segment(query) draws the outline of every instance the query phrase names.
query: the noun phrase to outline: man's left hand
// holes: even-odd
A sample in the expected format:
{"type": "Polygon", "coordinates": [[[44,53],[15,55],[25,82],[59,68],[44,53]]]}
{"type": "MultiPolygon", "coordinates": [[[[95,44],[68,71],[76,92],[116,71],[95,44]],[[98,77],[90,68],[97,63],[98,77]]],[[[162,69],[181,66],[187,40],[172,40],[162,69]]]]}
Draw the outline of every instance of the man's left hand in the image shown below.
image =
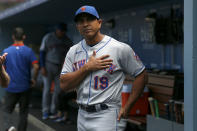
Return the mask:
{"type": "Polygon", "coordinates": [[[122,107],[121,108],[117,119],[119,122],[121,118],[126,118],[124,119],[128,118],[129,110],[129,109],[122,107]]]}
{"type": "Polygon", "coordinates": [[[31,80],[31,87],[35,87],[36,83],[36,80],[32,79],[31,80]]]}

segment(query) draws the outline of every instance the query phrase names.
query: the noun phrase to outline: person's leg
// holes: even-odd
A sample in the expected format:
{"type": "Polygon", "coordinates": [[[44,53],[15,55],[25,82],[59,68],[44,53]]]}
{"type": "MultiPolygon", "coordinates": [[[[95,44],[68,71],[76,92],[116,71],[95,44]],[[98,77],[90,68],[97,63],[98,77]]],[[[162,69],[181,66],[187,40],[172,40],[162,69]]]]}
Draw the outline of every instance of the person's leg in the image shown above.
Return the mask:
{"type": "Polygon", "coordinates": [[[49,115],[50,109],[50,85],[49,87],[50,83],[51,82],[46,82],[51,80],[46,80],[48,79],[44,76],[43,75],[43,80],[44,86],[42,96],[42,105],[43,119],[47,119],[49,115]]]}
{"type": "Polygon", "coordinates": [[[28,123],[27,119],[28,115],[29,108],[28,110],[29,100],[31,96],[31,89],[27,90],[29,91],[22,92],[19,100],[19,104],[20,108],[19,113],[19,120],[17,130],[20,131],[26,131],[27,127],[27,121],[28,123]]]}
{"type": "Polygon", "coordinates": [[[48,77],[51,78],[51,81],[54,80],[54,89],[51,102],[51,110],[50,108],[52,115],[51,114],[50,118],[55,118],[58,116],[56,115],[57,111],[58,97],[58,95],[60,91],[60,80],[59,82],[60,74],[62,66],[56,64],[48,63],[47,64],[48,77]],[[49,73],[50,71],[50,75],[49,73]]]}
{"type": "Polygon", "coordinates": [[[63,97],[64,93],[62,90],[61,90],[58,95],[57,109],[58,113],[57,111],[57,119],[53,120],[56,122],[61,122],[62,120],[61,119],[63,115],[64,101],[63,97]]]}
{"type": "Polygon", "coordinates": [[[64,100],[63,103],[64,101],[63,105],[63,109],[61,110],[63,110],[65,119],[67,124],[73,123],[72,122],[69,118],[68,109],[69,111],[69,104],[68,104],[70,100],[71,102],[71,100],[76,98],[76,91],[72,91],[70,92],[64,92],[64,95],[62,99],[64,100]]]}
{"type": "Polygon", "coordinates": [[[47,77],[46,78],[46,85],[48,93],[48,97],[47,97],[50,102],[49,101],[50,104],[49,111],[47,112],[54,113],[52,109],[53,109],[54,104],[53,103],[53,97],[54,93],[52,93],[52,99],[51,96],[51,86],[52,82],[54,79],[54,75],[53,71],[54,69],[53,64],[52,64],[48,62],[46,62],[47,77]]]}
{"type": "Polygon", "coordinates": [[[56,122],[61,122],[66,120],[67,116],[67,111],[66,113],[65,108],[67,101],[67,99],[65,99],[65,94],[66,94],[62,89],[58,95],[57,109],[58,111],[57,117],[58,115],[57,119],[53,120],[56,122]]]}
{"type": "Polygon", "coordinates": [[[53,73],[54,77],[54,85],[55,85],[53,94],[52,99],[51,107],[52,105],[51,109],[51,112],[55,114],[56,112],[57,114],[57,109],[58,99],[58,95],[60,91],[60,80],[59,82],[60,77],[58,66],[54,66],[53,69],[53,71],[54,75],[53,73]],[[54,71],[55,68],[57,70],[54,71]]]}
{"type": "Polygon", "coordinates": [[[81,109],[82,113],[80,113],[80,118],[78,122],[80,130],[81,131],[83,131],[80,129],[83,129],[91,131],[124,131],[124,130],[126,126],[126,121],[122,119],[120,120],[122,121],[117,121],[118,114],[119,112],[118,110],[114,108],[110,108],[110,109],[98,111],[99,112],[89,113],[85,113],[87,112],[82,110],[81,109]],[[84,117],[85,114],[85,119],[84,117]]]}
{"type": "Polygon", "coordinates": [[[5,97],[5,102],[3,106],[3,126],[0,128],[4,131],[8,129],[12,126],[14,126],[14,123],[12,119],[12,113],[14,109],[16,104],[18,101],[19,97],[18,93],[12,93],[6,92],[5,97]]]}
{"type": "Polygon", "coordinates": [[[62,110],[63,112],[65,107],[63,106],[65,106],[65,102],[66,100],[64,98],[65,92],[62,90],[61,90],[58,95],[57,108],[57,110],[62,112],[62,110]]]}
{"type": "Polygon", "coordinates": [[[85,131],[88,129],[86,128],[87,122],[86,117],[85,117],[88,113],[87,112],[80,109],[78,111],[77,124],[77,130],[80,131],[85,131]]]}

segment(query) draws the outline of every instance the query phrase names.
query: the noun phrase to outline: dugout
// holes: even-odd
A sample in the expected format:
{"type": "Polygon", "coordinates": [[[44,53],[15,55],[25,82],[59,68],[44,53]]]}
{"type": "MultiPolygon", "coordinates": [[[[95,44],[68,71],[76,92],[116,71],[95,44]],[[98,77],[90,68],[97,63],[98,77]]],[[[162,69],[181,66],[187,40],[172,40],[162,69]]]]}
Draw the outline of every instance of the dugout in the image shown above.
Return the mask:
{"type": "Polygon", "coordinates": [[[112,36],[117,39],[127,43],[131,45],[147,67],[151,69],[168,70],[174,70],[180,73],[184,72],[185,102],[185,124],[184,128],[192,131],[197,129],[195,124],[197,120],[197,114],[195,110],[197,105],[196,100],[196,88],[197,84],[195,80],[197,72],[196,68],[196,39],[195,35],[197,35],[196,30],[197,17],[193,14],[196,12],[197,2],[194,0],[140,0],[125,0],[124,2],[108,0],[108,1],[101,0],[97,1],[83,0],[79,1],[75,0],[71,1],[59,0],[31,0],[0,13],[0,51],[12,42],[10,35],[11,35],[11,30],[16,26],[20,26],[24,27],[27,33],[27,38],[26,43],[32,45],[34,49],[38,51],[42,37],[48,31],[52,30],[51,26],[59,22],[66,22],[68,25],[68,36],[75,42],[79,41],[81,38],[77,32],[73,23],[73,16],[76,9],[82,5],[86,4],[95,5],[104,21],[102,30],[107,34],[112,36]],[[181,22],[184,27],[184,39],[179,36],[182,34],[177,34],[173,38],[163,39],[161,31],[165,32],[165,38],[173,35],[168,35],[174,31],[167,32],[172,28],[164,25],[174,18],[177,20],[182,17],[182,21],[185,15],[185,19],[181,22]],[[155,23],[152,21],[155,17],[155,12],[159,17],[157,24],[157,34],[153,27],[155,23]],[[151,18],[149,20],[144,18],[151,18]]]}
{"type": "Polygon", "coordinates": [[[100,13],[101,18],[104,20],[102,31],[111,36],[132,46],[136,52],[140,57],[146,66],[148,68],[153,69],[151,68],[170,70],[176,70],[179,72],[183,72],[183,4],[183,0],[162,0],[158,1],[154,0],[133,1],[125,0],[126,1],[121,3],[118,1],[77,1],[67,2],[63,0],[30,0],[20,5],[7,10],[0,14],[0,32],[2,44],[0,48],[1,50],[11,43],[10,35],[12,27],[19,26],[24,27],[27,33],[27,37],[26,43],[39,46],[42,38],[45,33],[52,30],[52,26],[59,22],[66,22],[68,25],[68,31],[67,33],[74,42],[74,43],[78,42],[81,38],[74,25],[73,18],[76,9],[82,5],[86,4],[95,5],[100,13]]]}

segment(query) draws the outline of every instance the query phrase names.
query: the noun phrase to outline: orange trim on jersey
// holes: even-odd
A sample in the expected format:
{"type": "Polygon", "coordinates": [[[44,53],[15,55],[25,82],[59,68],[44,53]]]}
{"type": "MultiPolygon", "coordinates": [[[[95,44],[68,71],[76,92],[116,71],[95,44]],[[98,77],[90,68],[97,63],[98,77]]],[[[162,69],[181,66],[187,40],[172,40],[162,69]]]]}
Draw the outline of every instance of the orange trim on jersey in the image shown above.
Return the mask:
{"type": "Polygon", "coordinates": [[[24,46],[24,43],[22,42],[17,42],[19,43],[15,43],[11,46],[24,46]]]}
{"type": "Polygon", "coordinates": [[[85,9],[87,8],[83,7],[82,6],[81,11],[85,11],[85,9]]]}
{"type": "Polygon", "coordinates": [[[38,63],[38,61],[36,60],[31,63],[34,64],[38,63]]]}

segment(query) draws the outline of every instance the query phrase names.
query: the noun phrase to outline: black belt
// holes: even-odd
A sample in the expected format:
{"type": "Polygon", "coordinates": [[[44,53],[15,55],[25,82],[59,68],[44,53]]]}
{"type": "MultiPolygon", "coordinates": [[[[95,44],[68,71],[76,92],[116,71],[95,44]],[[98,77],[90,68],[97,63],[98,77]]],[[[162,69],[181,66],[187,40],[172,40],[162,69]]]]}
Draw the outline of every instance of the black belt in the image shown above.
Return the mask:
{"type": "Polygon", "coordinates": [[[90,105],[83,105],[79,104],[79,107],[83,110],[87,111],[88,112],[98,112],[99,111],[108,109],[108,106],[106,104],[102,104],[90,105]]]}

